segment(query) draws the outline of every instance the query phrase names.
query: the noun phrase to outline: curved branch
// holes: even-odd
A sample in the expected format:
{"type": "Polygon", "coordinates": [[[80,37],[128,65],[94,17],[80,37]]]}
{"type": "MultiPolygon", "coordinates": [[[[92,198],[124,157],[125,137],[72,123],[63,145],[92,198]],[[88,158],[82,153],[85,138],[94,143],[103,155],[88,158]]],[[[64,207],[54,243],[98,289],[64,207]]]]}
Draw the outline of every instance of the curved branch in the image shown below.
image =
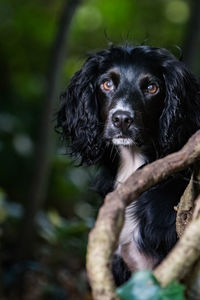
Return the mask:
{"type": "Polygon", "coordinates": [[[136,199],[145,191],[157,183],[165,179],[172,174],[186,168],[194,162],[200,155],[200,130],[190,138],[188,142],[181,150],[166,157],[158,160],[146,166],[142,169],[137,171],[127,179],[128,180],[112,193],[108,194],[103,205],[100,210],[98,216],[95,226],[89,235],[89,239],[87,255],[87,269],[93,293],[94,300],[105,300],[118,299],[118,298],[115,292],[115,287],[112,275],[111,267],[112,255],[116,247],[120,231],[123,225],[124,215],[126,206],[136,199]]]}
{"type": "Polygon", "coordinates": [[[165,286],[175,279],[183,279],[186,275],[192,266],[194,262],[198,259],[200,251],[200,219],[199,217],[193,220],[187,227],[184,232],[181,238],[178,242],[173,249],[161,264],[155,269],[154,274],[160,282],[162,286],[165,286]]]}

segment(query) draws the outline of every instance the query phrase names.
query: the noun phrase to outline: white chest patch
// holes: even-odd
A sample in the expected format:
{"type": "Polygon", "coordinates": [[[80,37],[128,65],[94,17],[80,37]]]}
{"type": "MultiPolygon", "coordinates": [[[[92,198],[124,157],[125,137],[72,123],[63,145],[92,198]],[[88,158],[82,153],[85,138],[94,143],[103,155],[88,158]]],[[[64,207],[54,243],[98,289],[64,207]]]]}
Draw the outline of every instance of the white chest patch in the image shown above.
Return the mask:
{"type": "Polygon", "coordinates": [[[128,147],[122,146],[119,147],[120,151],[120,164],[117,175],[115,184],[115,188],[116,188],[120,185],[118,184],[125,182],[128,177],[132,174],[141,166],[145,163],[145,158],[139,151],[135,146],[128,147]]]}
{"type": "MultiPolygon", "coordinates": [[[[118,249],[117,248],[116,254],[122,256],[131,270],[135,269],[142,269],[148,267],[150,267],[151,263],[149,263],[147,259],[141,255],[137,249],[137,241],[139,236],[138,227],[137,216],[133,217],[134,213],[134,202],[126,208],[125,217],[125,221],[122,230],[120,234],[118,249]]],[[[130,147],[120,146],[120,157],[121,159],[115,184],[115,188],[119,188],[120,184],[126,181],[130,175],[134,173],[138,168],[144,164],[146,160],[144,154],[143,156],[135,146],[130,147]]]]}
{"type": "MultiPolygon", "coordinates": [[[[141,166],[145,163],[145,158],[139,151],[136,147],[127,147],[121,146],[120,149],[121,158],[120,165],[117,176],[115,185],[115,189],[119,187],[121,183],[125,182],[128,177],[132,174],[141,166]]],[[[134,203],[132,203],[126,208],[124,225],[121,232],[119,240],[119,244],[122,245],[127,243],[131,241],[131,238],[135,237],[136,240],[137,238],[138,233],[137,226],[137,220],[133,217],[134,207],[134,203]]]]}

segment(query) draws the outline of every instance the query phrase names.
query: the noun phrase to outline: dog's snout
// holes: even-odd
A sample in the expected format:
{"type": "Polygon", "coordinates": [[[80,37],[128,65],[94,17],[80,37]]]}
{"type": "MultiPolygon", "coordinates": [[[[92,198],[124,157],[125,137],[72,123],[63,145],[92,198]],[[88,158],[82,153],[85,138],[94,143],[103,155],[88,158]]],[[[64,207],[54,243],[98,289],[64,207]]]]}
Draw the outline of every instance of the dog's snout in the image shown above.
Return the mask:
{"type": "Polygon", "coordinates": [[[114,113],[113,113],[112,117],[112,121],[113,125],[117,128],[119,128],[123,130],[127,130],[129,128],[133,121],[133,117],[131,116],[130,112],[126,111],[123,111],[119,110],[114,113]]]}

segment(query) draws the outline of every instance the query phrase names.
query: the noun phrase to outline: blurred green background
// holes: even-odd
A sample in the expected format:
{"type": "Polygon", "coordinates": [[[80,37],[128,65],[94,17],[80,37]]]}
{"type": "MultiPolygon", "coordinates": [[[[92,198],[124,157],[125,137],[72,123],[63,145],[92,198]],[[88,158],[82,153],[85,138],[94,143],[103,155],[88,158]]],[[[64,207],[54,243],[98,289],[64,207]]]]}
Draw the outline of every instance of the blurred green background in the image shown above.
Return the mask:
{"type": "Polygon", "coordinates": [[[80,68],[86,54],[107,47],[109,43],[120,44],[128,41],[136,45],[145,44],[167,48],[180,57],[180,47],[183,52],[185,61],[196,74],[200,75],[200,40],[199,36],[200,0],[170,0],[87,0],[83,1],[71,0],[0,0],[0,68],[1,72],[0,89],[0,188],[0,299],[22,299],[26,300],[37,299],[91,299],[85,272],[85,256],[88,232],[93,225],[101,199],[87,187],[98,170],[91,168],[76,167],[66,154],[66,148],[55,132],[55,115],[59,105],[59,95],[65,88],[71,76],[80,68]]]}

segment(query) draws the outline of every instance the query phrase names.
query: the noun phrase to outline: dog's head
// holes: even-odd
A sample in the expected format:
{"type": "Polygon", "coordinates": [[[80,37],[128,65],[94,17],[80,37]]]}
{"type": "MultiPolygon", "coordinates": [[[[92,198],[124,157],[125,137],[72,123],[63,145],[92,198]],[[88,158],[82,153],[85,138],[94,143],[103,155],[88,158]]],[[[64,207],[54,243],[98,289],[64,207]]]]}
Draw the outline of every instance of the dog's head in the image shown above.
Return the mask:
{"type": "Polygon", "coordinates": [[[180,148],[187,140],[200,126],[200,101],[199,86],[196,80],[183,63],[178,60],[170,53],[164,49],[143,46],[133,47],[128,46],[124,47],[115,47],[97,53],[88,58],[81,70],[74,75],[66,91],[62,96],[62,106],[58,114],[58,127],[62,128],[63,137],[70,139],[72,153],[81,157],[83,163],[92,164],[99,160],[109,144],[130,146],[134,145],[147,151],[155,152],[158,157],[163,156],[180,148]]]}

